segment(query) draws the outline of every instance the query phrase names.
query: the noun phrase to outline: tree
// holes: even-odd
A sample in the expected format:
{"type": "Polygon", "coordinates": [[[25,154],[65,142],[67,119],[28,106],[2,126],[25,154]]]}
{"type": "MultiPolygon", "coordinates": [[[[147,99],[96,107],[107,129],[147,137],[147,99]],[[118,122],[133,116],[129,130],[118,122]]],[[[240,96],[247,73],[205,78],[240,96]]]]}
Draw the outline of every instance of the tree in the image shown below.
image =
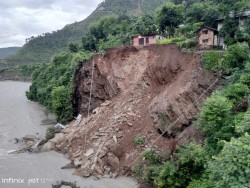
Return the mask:
{"type": "Polygon", "coordinates": [[[164,33],[165,32],[167,31],[169,37],[173,35],[176,27],[182,23],[183,19],[184,6],[182,5],[174,5],[173,3],[169,2],[168,2],[157,10],[157,20],[159,27],[160,31],[164,33]]]}
{"type": "Polygon", "coordinates": [[[212,187],[218,188],[225,187],[249,187],[250,171],[250,136],[247,132],[244,135],[236,139],[234,137],[230,142],[226,142],[222,151],[218,155],[214,157],[214,160],[209,163],[207,172],[209,179],[208,181],[212,187]]]}
{"type": "Polygon", "coordinates": [[[221,11],[225,18],[223,26],[221,30],[221,34],[222,34],[226,37],[226,41],[225,42],[230,45],[230,44],[234,42],[233,39],[235,39],[237,35],[236,35],[239,30],[239,26],[238,28],[239,22],[237,18],[236,20],[236,17],[242,14],[246,9],[250,8],[250,4],[249,0],[217,0],[218,4],[219,2],[219,7],[220,13],[221,11]]]}
{"type": "Polygon", "coordinates": [[[71,53],[72,52],[78,52],[79,48],[79,47],[78,43],[72,42],[70,42],[68,46],[68,47],[71,53]]]}
{"type": "Polygon", "coordinates": [[[196,3],[192,4],[188,9],[187,7],[186,16],[186,22],[191,23],[203,22],[205,24],[203,25],[214,27],[216,19],[219,17],[219,13],[216,6],[213,5],[209,2],[206,2],[202,3],[196,3]]]}
{"type": "Polygon", "coordinates": [[[137,20],[133,27],[133,33],[136,34],[143,34],[141,35],[153,34],[157,33],[157,27],[155,23],[156,23],[155,21],[155,17],[151,14],[144,14],[140,16],[137,20]]]}
{"type": "Polygon", "coordinates": [[[207,138],[206,139],[207,145],[212,152],[218,153],[221,149],[221,144],[220,146],[221,141],[226,140],[224,141],[229,141],[230,139],[234,134],[234,127],[232,124],[233,121],[231,111],[232,105],[228,99],[224,97],[217,95],[213,95],[206,100],[202,108],[200,115],[200,128],[205,134],[207,138]]]}
{"type": "Polygon", "coordinates": [[[95,38],[90,34],[88,34],[83,37],[82,38],[82,46],[84,50],[89,51],[95,51],[97,50],[97,46],[96,45],[97,41],[96,38],[95,38]]]}

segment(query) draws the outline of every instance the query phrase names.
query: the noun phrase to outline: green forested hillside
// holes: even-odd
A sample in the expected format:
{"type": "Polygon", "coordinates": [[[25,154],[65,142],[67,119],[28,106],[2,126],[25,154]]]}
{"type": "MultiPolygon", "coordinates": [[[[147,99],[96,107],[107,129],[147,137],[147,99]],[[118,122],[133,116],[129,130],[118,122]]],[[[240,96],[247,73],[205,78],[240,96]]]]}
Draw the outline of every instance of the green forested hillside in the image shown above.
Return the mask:
{"type": "Polygon", "coordinates": [[[51,33],[44,33],[36,37],[33,36],[25,41],[27,42],[20,51],[16,54],[7,59],[9,62],[26,63],[42,63],[47,62],[52,59],[53,54],[61,51],[66,49],[69,42],[74,41],[80,42],[83,35],[85,34],[88,27],[91,23],[96,21],[101,17],[113,14],[125,15],[137,15],[143,12],[153,11],[156,8],[163,4],[167,0],[105,0],[104,2],[100,3],[94,12],[88,17],[85,20],[67,25],[62,29],[51,33]]]}
{"type": "Polygon", "coordinates": [[[0,59],[4,59],[9,56],[17,53],[17,51],[21,48],[19,47],[9,47],[7,48],[0,48],[0,59]]]}

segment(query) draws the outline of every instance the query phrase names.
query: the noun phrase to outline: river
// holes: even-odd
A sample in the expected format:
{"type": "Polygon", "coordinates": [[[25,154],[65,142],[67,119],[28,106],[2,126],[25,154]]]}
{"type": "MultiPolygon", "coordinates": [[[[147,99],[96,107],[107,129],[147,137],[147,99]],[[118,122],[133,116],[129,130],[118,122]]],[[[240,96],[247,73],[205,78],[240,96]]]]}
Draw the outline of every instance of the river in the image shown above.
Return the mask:
{"type": "Polygon", "coordinates": [[[17,149],[14,138],[19,138],[29,134],[35,135],[39,137],[43,137],[50,122],[56,121],[54,115],[48,112],[45,108],[34,102],[28,100],[25,96],[25,91],[29,89],[30,83],[9,81],[0,82],[0,188],[46,188],[50,188],[58,181],[64,180],[65,181],[76,182],[76,184],[82,188],[136,188],[137,186],[136,182],[129,178],[125,177],[120,177],[116,179],[109,179],[105,178],[101,180],[96,181],[92,178],[85,179],[77,176],[72,175],[73,170],[68,169],[66,170],[61,170],[61,167],[69,163],[69,161],[61,154],[54,152],[14,154],[8,154],[8,152],[17,149]]]}

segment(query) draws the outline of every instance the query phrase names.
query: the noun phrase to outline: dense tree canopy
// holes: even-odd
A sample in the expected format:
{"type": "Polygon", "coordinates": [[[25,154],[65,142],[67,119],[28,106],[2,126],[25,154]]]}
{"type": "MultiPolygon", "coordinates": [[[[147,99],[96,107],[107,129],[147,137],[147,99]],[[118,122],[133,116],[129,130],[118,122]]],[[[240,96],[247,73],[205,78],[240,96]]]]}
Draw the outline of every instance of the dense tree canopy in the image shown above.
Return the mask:
{"type": "Polygon", "coordinates": [[[154,15],[150,14],[144,14],[140,16],[137,20],[133,26],[133,33],[136,34],[141,34],[145,35],[150,34],[156,34],[157,32],[157,27],[154,15]]]}
{"type": "Polygon", "coordinates": [[[157,19],[159,27],[159,30],[164,33],[165,32],[167,31],[168,35],[173,35],[174,31],[173,33],[174,28],[175,28],[183,22],[184,14],[183,16],[184,11],[184,7],[181,5],[176,5],[172,3],[169,2],[165,4],[165,5],[158,9],[157,14],[157,19]]]}

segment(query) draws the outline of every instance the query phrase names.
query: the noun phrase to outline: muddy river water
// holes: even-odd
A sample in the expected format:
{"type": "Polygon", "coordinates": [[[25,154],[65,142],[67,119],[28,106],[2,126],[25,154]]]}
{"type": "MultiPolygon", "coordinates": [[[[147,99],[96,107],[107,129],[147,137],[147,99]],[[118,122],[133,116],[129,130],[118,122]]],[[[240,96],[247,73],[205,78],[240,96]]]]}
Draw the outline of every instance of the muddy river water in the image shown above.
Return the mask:
{"type": "Polygon", "coordinates": [[[53,125],[55,121],[54,115],[48,112],[45,108],[34,102],[28,100],[25,96],[25,91],[29,89],[30,83],[9,81],[0,82],[0,188],[46,188],[51,188],[53,183],[63,180],[67,181],[76,182],[76,184],[82,188],[136,188],[137,186],[136,182],[129,178],[125,177],[120,177],[116,179],[110,179],[106,178],[96,181],[92,178],[85,179],[77,176],[72,175],[73,170],[68,169],[66,170],[61,170],[61,167],[69,163],[69,161],[61,154],[54,152],[14,154],[7,154],[11,151],[17,149],[14,138],[19,138],[29,134],[39,137],[44,137],[47,127],[53,125]]]}

